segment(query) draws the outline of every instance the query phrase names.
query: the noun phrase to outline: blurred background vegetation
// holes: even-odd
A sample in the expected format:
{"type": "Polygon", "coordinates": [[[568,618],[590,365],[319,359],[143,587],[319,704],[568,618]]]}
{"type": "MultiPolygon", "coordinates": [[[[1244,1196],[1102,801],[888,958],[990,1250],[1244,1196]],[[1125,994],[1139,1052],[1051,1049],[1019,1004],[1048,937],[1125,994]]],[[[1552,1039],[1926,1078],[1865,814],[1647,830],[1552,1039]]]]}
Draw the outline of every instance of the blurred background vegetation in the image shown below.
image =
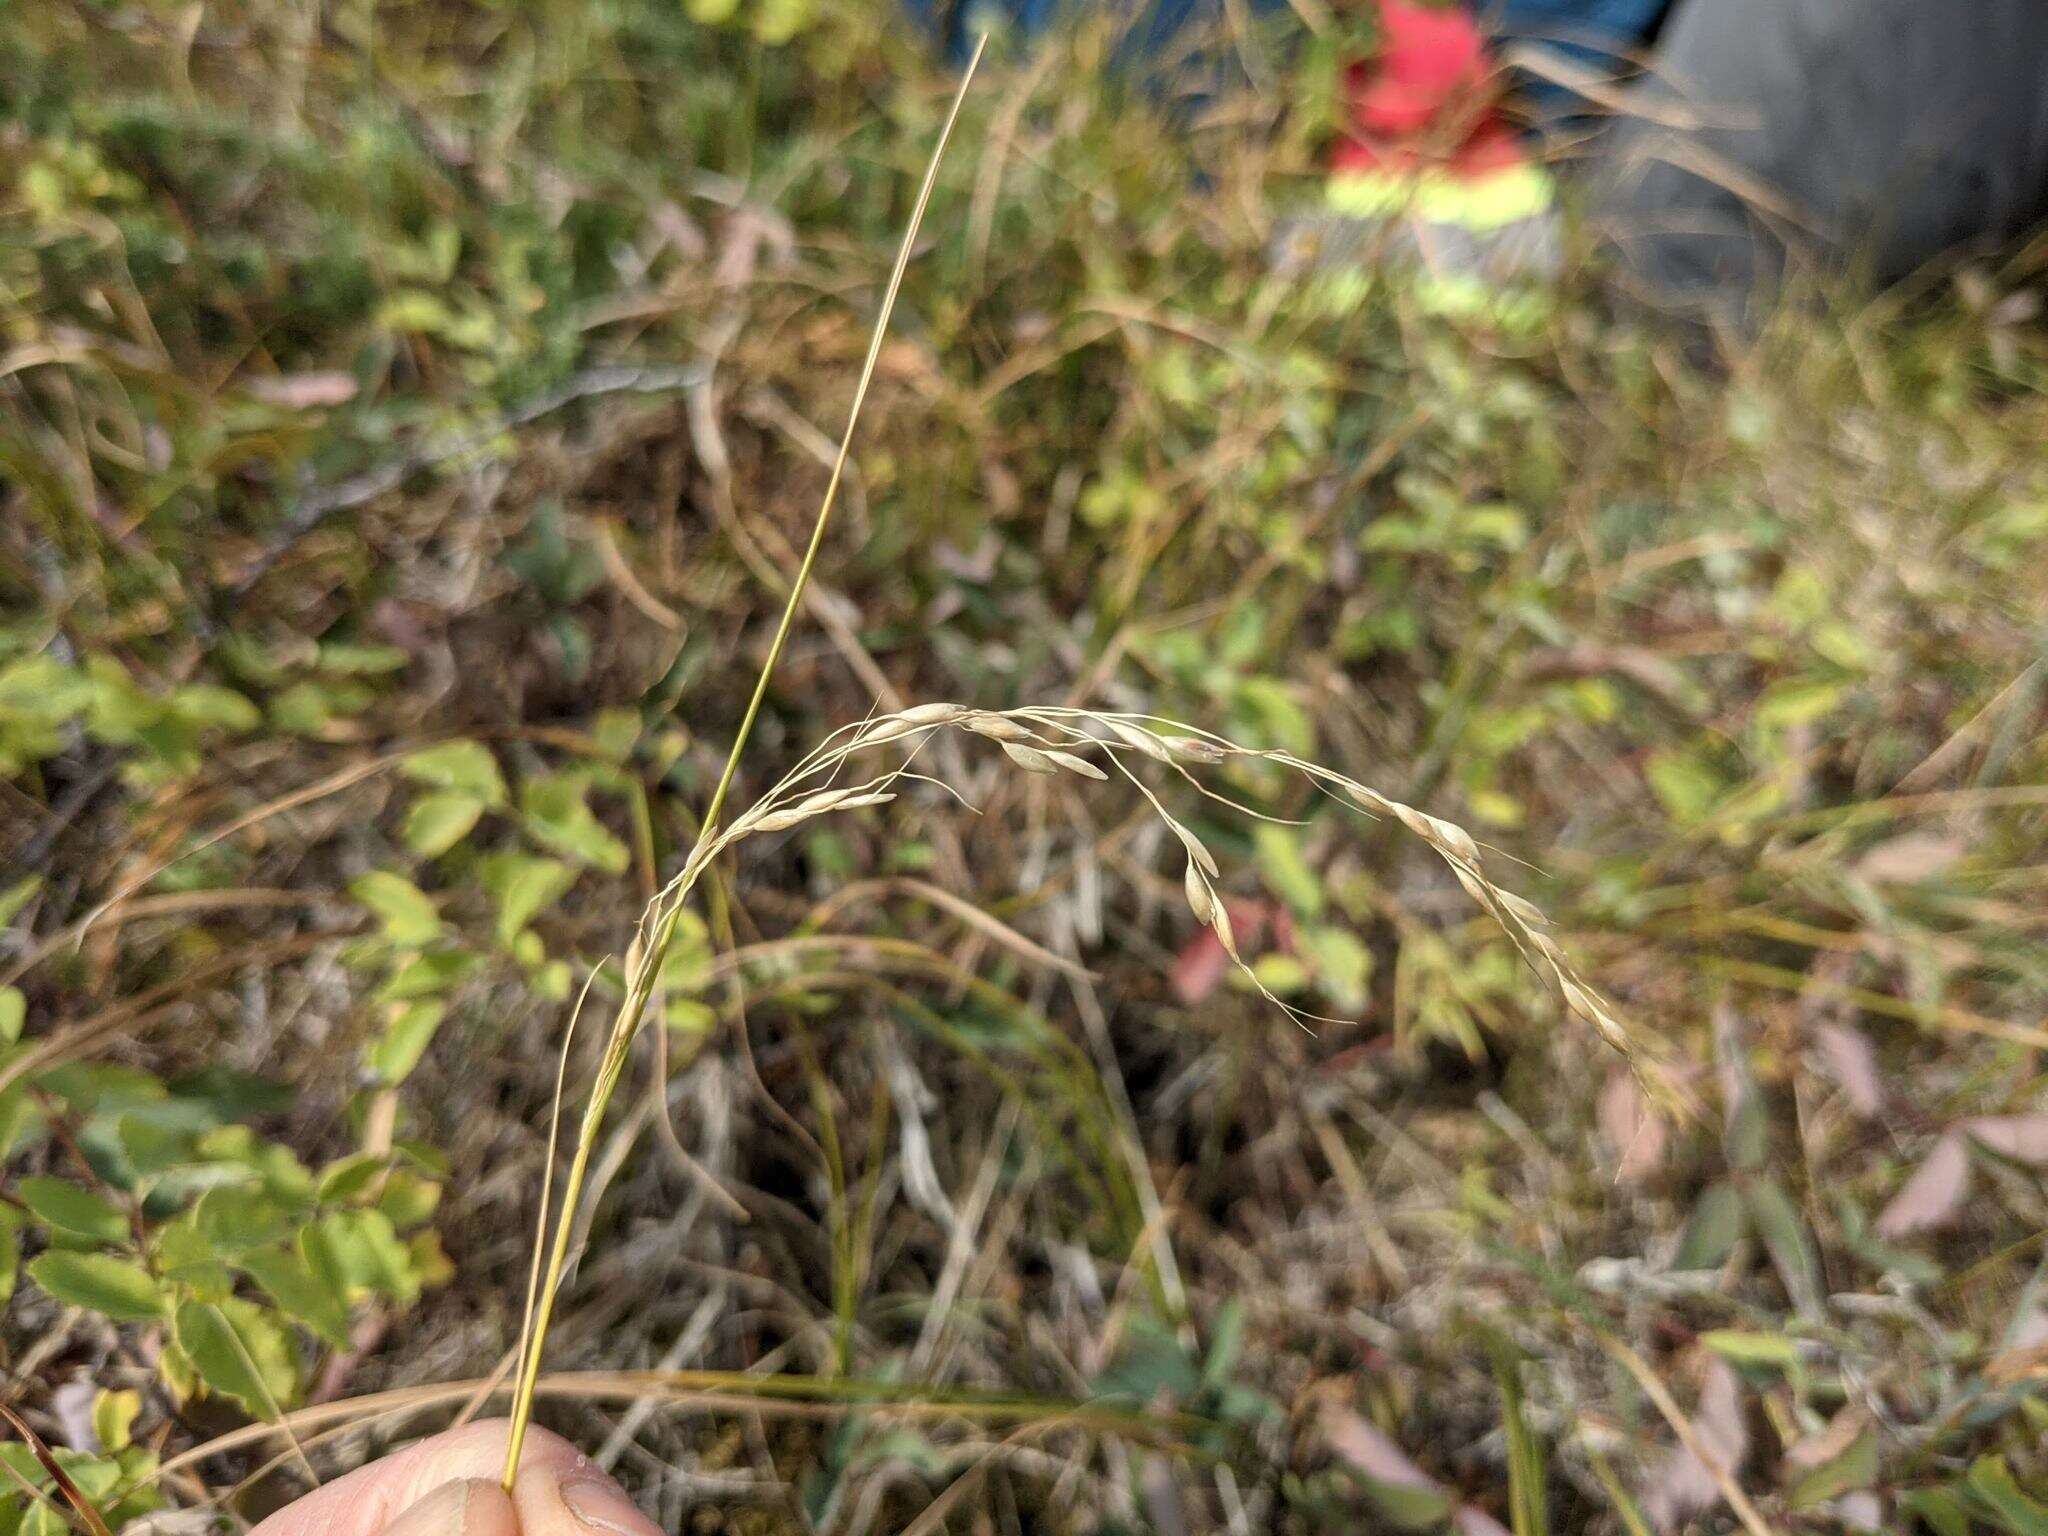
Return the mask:
{"type": "MultiPolygon", "coordinates": [[[[1329,285],[1272,260],[1276,228],[1317,196],[1341,27],[1235,36],[1246,88],[1184,105],[1118,77],[1091,32],[998,54],[967,106],[870,400],[842,518],[740,781],[741,802],[876,699],[1145,709],[1318,759],[1472,829],[1647,1042],[1669,1092],[1656,1098],[1548,997],[1425,850],[1248,769],[1229,787],[1284,823],[1190,813],[1230,866],[1237,932],[1269,988],[1334,1021],[1305,1031],[1229,980],[1177,897],[1179,856],[1127,792],[940,758],[977,816],[937,792],[751,845],[684,929],[597,1178],[541,1415],[613,1467],[677,1531],[1237,1532],[2048,1531],[2048,1356],[2044,664],[2048,651],[2048,364],[2027,261],[1961,267],[1876,302],[1804,295],[1751,342],[1718,352],[1611,304],[1589,262],[1504,316],[1442,314],[1397,267],[1329,285]]],[[[795,568],[948,81],[888,7],[840,0],[13,1],[0,15],[0,1243],[5,1390],[111,1521],[254,1518],[303,1486],[279,1419],[324,1469],[446,1420],[515,1343],[567,999],[609,997],[641,903],[689,844],[795,568]]],[[[44,1467],[8,1443],[0,1536],[57,1536],[44,1467]]]]}

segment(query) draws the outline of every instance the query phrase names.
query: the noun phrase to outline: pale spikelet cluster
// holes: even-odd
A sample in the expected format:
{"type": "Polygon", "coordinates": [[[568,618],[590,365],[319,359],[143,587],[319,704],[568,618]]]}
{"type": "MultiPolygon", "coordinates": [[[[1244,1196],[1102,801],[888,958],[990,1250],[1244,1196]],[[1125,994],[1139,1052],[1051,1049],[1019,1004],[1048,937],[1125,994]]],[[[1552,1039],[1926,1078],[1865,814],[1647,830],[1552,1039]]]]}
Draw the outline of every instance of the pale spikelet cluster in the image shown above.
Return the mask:
{"type": "Polygon", "coordinates": [[[627,985],[586,1103],[544,1271],[538,1249],[522,1344],[506,1483],[516,1474],[519,1435],[529,1415],[556,1291],[567,1259],[572,1222],[600,1125],[659,982],[662,963],[687,900],[710,860],[750,836],[787,831],[815,818],[891,801],[901,780],[937,781],[912,771],[917,755],[935,732],[956,729],[994,743],[1010,763],[1031,774],[1105,781],[1111,768],[1134,786],[1185,849],[1184,889],[1190,909],[1259,992],[1298,1021],[1312,1019],[1273,994],[1240,955],[1227,907],[1216,891],[1218,862],[1196,834],[1176,817],[1126,759],[1140,759],[1182,780],[1197,793],[1256,818],[1258,813],[1203,783],[1191,770],[1241,758],[1279,765],[1374,816],[1392,818],[1439,853],[1465,890],[1492,916],[1573,1013],[1644,1070],[1627,1031],[1572,968],[1533,905],[1494,885],[1483,872],[1478,847],[1464,829],[1390,799],[1347,777],[1285,752],[1247,750],[1209,732],[1149,716],[1060,708],[985,711],[954,704],[927,704],[862,721],[836,731],[743,814],[721,827],[714,820],[675,876],[648,905],[626,959],[627,985]],[[899,761],[864,780],[835,783],[856,757],[887,746],[897,748],[899,761]]]}
{"type": "Polygon", "coordinates": [[[1151,716],[1051,707],[988,712],[954,704],[927,704],[866,720],[835,732],[744,814],[694,848],[682,870],[649,908],[630,966],[634,984],[617,1023],[618,1062],[637,1022],[640,972],[650,988],[676,914],[708,861],[748,836],[789,830],[819,816],[890,801],[928,739],[939,730],[958,730],[994,743],[1010,763],[1031,774],[1106,780],[1114,770],[1137,788],[1185,850],[1184,893],[1196,921],[1213,930],[1226,953],[1269,1000],[1298,1019],[1310,1018],[1268,991],[1239,953],[1227,906],[1217,893],[1220,869],[1212,853],[1133,768],[1138,759],[1161,766],[1203,796],[1255,818],[1258,813],[1206,784],[1191,770],[1241,758],[1279,765],[1375,817],[1391,818],[1436,851],[1465,890],[1495,920],[1568,1008],[1616,1049],[1632,1055],[1631,1036],[1591,987],[1576,974],[1536,906],[1494,884],[1484,872],[1479,848],[1463,828],[1391,799],[1346,776],[1286,752],[1243,748],[1209,732],[1151,716]],[[899,748],[900,761],[856,783],[835,784],[856,758],[888,745],[899,748]]]}

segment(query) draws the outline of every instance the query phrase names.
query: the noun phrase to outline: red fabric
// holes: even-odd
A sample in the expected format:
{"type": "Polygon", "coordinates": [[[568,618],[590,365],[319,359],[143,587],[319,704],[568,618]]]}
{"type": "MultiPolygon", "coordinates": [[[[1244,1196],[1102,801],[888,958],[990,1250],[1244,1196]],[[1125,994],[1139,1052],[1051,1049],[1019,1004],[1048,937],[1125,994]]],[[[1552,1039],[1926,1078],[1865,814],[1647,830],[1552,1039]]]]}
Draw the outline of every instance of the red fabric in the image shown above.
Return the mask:
{"type": "Polygon", "coordinates": [[[1521,163],[1524,154],[1493,104],[1497,91],[1493,67],[1477,24],[1462,6],[1425,6],[1413,0],[1377,0],[1382,44],[1376,58],[1351,65],[1346,73],[1351,122],[1332,159],[1336,171],[1445,169],[1458,174],[1478,175],[1521,163]]]}

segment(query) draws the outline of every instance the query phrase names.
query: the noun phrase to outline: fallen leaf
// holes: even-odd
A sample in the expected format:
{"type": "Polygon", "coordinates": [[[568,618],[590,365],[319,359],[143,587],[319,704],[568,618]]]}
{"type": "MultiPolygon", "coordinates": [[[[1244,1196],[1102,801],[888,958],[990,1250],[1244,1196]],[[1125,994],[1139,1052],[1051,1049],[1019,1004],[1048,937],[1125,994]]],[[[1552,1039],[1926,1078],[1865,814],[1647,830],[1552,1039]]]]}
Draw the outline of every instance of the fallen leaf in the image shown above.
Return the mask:
{"type": "Polygon", "coordinates": [[[74,1379],[57,1387],[50,1397],[50,1410],[58,1425],[62,1443],[73,1450],[89,1454],[97,1454],[100,1448],[93,1420],[93,1406],[99,1390],[90,1380],[74,1379]]]}
{"type": "Polygon", "coordinates": [[[1955,1215],[1966,1193],[1970,1179],[1969,1151],[1961,1135],[1951,1130],[1939,1142],[1877,1219],[1876,1232],[1887,1238],[1898,1238],[1944,1225],[1955,1215]]]}
{"type": "Polygon", "coordinates": [[[242,382],[248,394],[265,403],[287,409],[302,410],[339,406],[353,400],[359,391],[359,383],[353,375],[338,369],[251,377],[242,382]]]}
{"type": "Polygon", "coordinates": [[[1161,1536],[1187,1536],[1188,1526],[1184,1503],[1173,1475],[1173,1464],[1164,1456],[1148,1456],[1144,1461],[1139,1480],[1151,1526],[1161,1536]]]}
{"type": "Polygon", "coordinates": [[[770,270],[785,270],[794,259],[795,238],[792,226],[781,214],[757,205],[741,204],[728,215],[721,230],[720,247],[714,264],[713,281],[720,287],[742,286],[752,281],[761,263],[762,252],[768,252],[770,270]]]}
{"type": "Polygon", "coordinates": [[[1175,997],[1184,1004],[1198,1003],[1210,995],[1220,983],[1229,966],[1229,959],[1213,928],[1203,927],[1177,954],[1170,973],[1170,984],[1175,997]]]}
{"type": "Polygon", "coordinates": [[[1333,1452],[1374,1481],[1396,1487],[1435,1491],[1442,1485],[1420,1469],[1391,1438],[1354,1411],[1329,1405],[1322,1412],[1322,1430],[1333,1452]]]}
{"type": "Polygon", "coordinates": [[[1622,1184],[1636,1184],[1655,1173],[1662,1166],[1668,1143],[1668,1130],[1647,1099],[1631,1070],[1618,1066],[1610,1071],[1596,1106],[1596,1117],[1600,1130],[1616,1154],[1616,1181],[1622,1184]]]}
{"type": "MultiPolygon", "coordinates": [[[[1733,1368],[1717,1356],[1707,1356],[1703,1366],[1699,1401],[1692,1424],[1701,1448],[1725,1474],[1733,1475],[1748,1453],[1748,1436],[1741,1409],[1739,1380],[1733,1368]]],[[[1643,1499],[1644,1512],[1660,1531],[1675,1531],[1697,1515],[1716,1506],[1723,1497],[1715,1471],[1682,1444],[1672,1449],[1662,1471],[1643,1499]]]]}
{"type": "Polygon", "coordinates": [[[1495,1518],[1476,1506],[1456,1501],[1445,1486],[1418,1467],[1395,1441],[1357,1413],[1336,1404],[1327,1404],[1321,1414],[1322,1431],[1332,1451],[1365,1477],[1385,1489],[1408,1490],[1444,1501],[1431,1506],[1433,1519],[1440,1522],[1447,1512],[1457,1536],[1511,1536],[1495,1518]]]}
{"type": "MultiPolygon", "coordinates": [[[[1168,980],[1177,999],[1184,1004],[1196,1004],[1209,996],[1232,968],[1231,959],[1214,928],[1204,927],[1178,952],[1168,980]]],[[[1240,954],[1249,955],[1261,940],[1272,914],[1271,905],[1261,900],[1225,901],[1224,905],[1240,954]]]]}
{"type": "Polygon", "coordinates": [[[1966,845],[1958,838],[1925,832],[1905,834],[1878,844],[1867,850],[1854,867],[1856,875],[1874,884],[1911,883],[1932,878],[1958,861],[1966,851],[1966,845]]]}
{"type": "Polygon", "coordinates": [[[1801,1470],[1809,1470],[1823,1466],[1839,1457],[1850,1448],[1869,1424],[1869,1417],[1861,1407],[1852,1404],[1840,1410],[1824,1428],[1797,1441],[1785,1451],[1784,1460],[1788,1466],[1801,1470]]]}
{"type": "Polygon", "coordinates": [[[1477,1507],[1469,1504],[1456,1506],[1452,1514],[1452,1525],[1460,1536],[1511,1536],[1510,1532],[1493,1517],[1477,1507]]]}
{"type": "Polygon", "coordinates": [[[2036,1167],[2048,1164],[2048,1114],[1997,1117],[1980,1117],[1965,1122],[1963,1128],[1972,1137],[1987,1148],[2010,1159],[2036,1167]]]}
{"type": "Polygon", "coordinates": [[[1876,1115],[1882,1109],[1885,1093],[1873,1048],[1862,1034],[1848,1025],[1830,1022],[1818,1026],[1815,1031],[1817,1053],[1829,1074],[1841,1087],[1845,1096],[1858,1113],[1867,1117],[1876,1115]]]}

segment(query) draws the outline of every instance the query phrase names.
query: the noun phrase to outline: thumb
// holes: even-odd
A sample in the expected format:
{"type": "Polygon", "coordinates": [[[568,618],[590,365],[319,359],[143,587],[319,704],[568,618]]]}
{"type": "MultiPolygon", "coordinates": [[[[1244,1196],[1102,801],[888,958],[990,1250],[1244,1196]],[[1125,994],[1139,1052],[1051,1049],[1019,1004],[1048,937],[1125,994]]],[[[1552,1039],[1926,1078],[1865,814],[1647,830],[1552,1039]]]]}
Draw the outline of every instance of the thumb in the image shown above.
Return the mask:
{"type": "Polygon", "coordinates": [[[250,1536],[662,1536],[617,1485],[561,1437],[539,1428],[529,1430],[511,1498],[499,1486],[510,1428],[503,1420],[476,1424],[435,1436],[323,1486],[261,1522],[250,1536]]]}
{"type": "Polygon", "coordinates": [[[444,1483],[402,1511],[385,1527],[382,1536],[520,1536],[513,1501],[496,1481],[473,1478],[444,1483]]]}

